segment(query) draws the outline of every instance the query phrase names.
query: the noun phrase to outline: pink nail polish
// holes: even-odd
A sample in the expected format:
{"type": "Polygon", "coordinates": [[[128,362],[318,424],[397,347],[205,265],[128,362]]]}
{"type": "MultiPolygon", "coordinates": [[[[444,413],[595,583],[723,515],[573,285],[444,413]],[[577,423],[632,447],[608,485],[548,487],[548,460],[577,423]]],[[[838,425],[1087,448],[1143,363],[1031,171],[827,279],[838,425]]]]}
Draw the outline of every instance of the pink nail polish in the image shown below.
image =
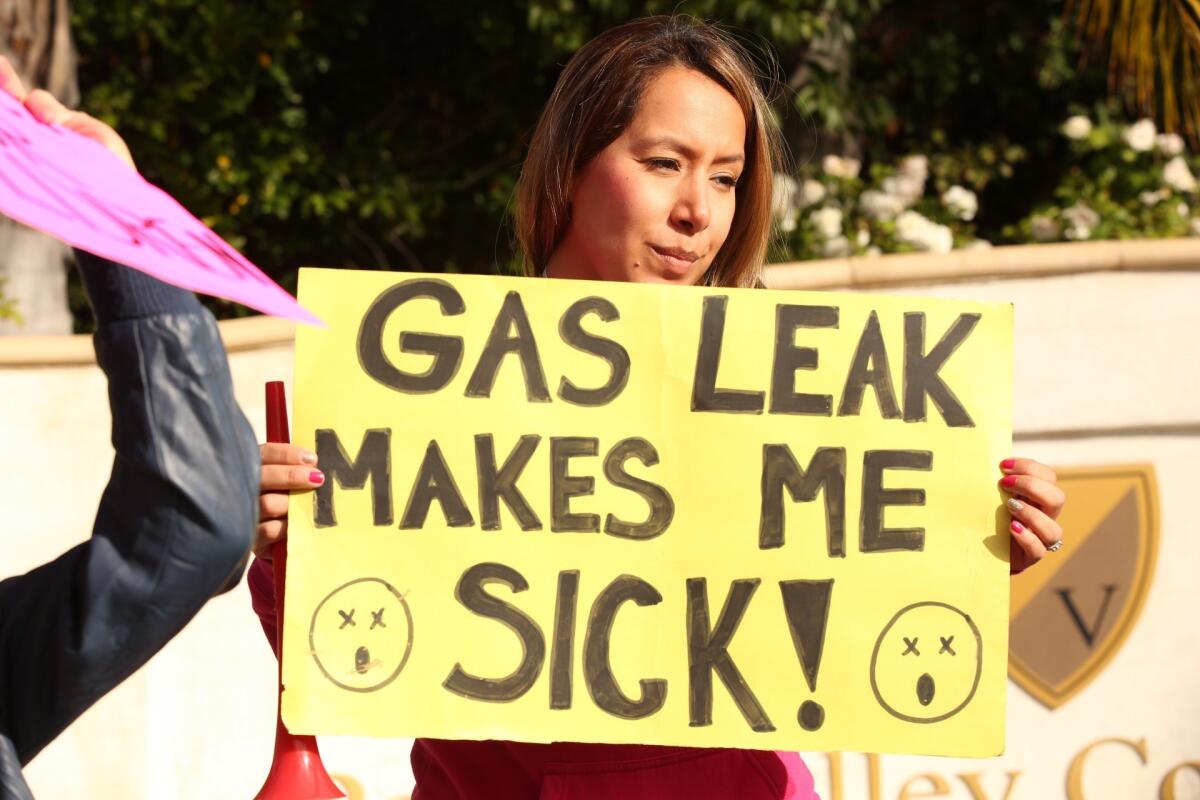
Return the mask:
{"type": "Polygon", "coordinates": [[[1025,528],[1019,521],[1011,520],[1010,526],[1013,532],[1017,534],[1024,532],[1025,528]]]}
{"type": "Polygon", "coordinates": [[[324,476],[322,472],[318,470],[314,470],[309,473],[309,481],[316,485],[321,485],[324,481],[324,476]]]}
{"type": "Polygon", "coordinates": [[[1004,469],[1012,469],[1015,465],[1015,458],[1008,458],[1001,461],[1000,466],[1004,469]]]}
{"type": "Polygon", "coordinates": [[[1002,486],[1011,488],[1015,485],[1017,481],[1017,477],[1013,475],[1007,475],[1001,479],[1000,483],[1002,486]]]}

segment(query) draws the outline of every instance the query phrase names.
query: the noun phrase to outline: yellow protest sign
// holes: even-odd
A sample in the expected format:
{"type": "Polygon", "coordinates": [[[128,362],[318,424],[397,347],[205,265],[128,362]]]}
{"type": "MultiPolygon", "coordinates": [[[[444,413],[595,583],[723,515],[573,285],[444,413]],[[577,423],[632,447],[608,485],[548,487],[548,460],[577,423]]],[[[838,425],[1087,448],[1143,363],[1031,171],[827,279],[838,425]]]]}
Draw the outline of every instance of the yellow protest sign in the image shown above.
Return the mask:
{"type": "Polygon", "coordinates": [[[291,502],[284,646],[283,718],[293,732],[541,741],[563,740],[761,748],[990,755],[1003,750],[1008,618],[1007,531],[997,463],[1009,454],[1011,423],[1011,307],[919,298],[304,269],[298,299],[329,325],[297,331],[293,441],[318,452],[326,483],[291,502]]]}

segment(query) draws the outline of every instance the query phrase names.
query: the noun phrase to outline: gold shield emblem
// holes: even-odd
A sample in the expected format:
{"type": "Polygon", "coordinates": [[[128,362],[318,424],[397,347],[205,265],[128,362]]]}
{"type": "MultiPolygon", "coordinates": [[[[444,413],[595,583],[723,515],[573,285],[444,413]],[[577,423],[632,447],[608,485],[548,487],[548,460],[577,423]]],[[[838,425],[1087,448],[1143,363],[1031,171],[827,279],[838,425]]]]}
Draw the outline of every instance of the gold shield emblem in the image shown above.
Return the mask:
{"type": "Polygon", "coordinates": [[[1150,465],[1063,469],[1057,473],[1069,500],[1059,520],[1064,530],[1064,548],[1049,555],[1039,564],[1012,581],[1009,674],[1026,691],[1052,710],[1063,704],[1094,679],[1123,644],[1140,615],[1153,575],[1158,547],[1158,510],[1154,471],[1150,465]]]}

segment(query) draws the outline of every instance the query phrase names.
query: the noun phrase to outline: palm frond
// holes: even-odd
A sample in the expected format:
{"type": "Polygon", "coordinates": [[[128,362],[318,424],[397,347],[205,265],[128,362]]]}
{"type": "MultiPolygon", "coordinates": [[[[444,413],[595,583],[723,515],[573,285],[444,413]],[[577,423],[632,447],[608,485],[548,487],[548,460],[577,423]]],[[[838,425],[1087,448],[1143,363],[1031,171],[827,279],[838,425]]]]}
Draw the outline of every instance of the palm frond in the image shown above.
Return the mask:
{"type": "Polygon", "coordinates": [[[1139,114],[1158,119],[1165,130],[1185,132],[1193,142],[1200,140],[1200,17],[1200,0],[1068,0],[1066,10],[1067,18],[1073,18],[1078,35],[1085,42],[1085,56],[1092,59],[1107,50],[1110,88],[1139,114]]]}

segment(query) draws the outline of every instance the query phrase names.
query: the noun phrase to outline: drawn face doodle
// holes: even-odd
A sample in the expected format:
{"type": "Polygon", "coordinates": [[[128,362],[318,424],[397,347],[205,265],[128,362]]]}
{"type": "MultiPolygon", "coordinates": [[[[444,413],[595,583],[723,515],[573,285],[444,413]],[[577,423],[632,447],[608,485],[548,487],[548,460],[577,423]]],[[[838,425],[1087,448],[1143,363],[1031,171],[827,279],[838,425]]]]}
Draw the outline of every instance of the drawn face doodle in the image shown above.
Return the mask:
{"type": "Polygon", "coordinates": [[[871,660],[871,681],[876,700],[893,716],[913,723],[931,723],[943,720],[957,713],[969,703],[978,687],[982,668],[982,643],[978,628],[967,614],[949,605],[938,602],[920,602],[899,611],[884,628],[877,640],[871,660]]]}
{"type": "Polygon", "coordinates": [[[351,691],[368,692],[383,688],[399,675],[408,659],[412,645],[412,617],[404,597],[392,586],[380,578],[362,578],[346,583],[329,594],[318,606],[312,617],[309,640],[312,656],[324,675],[337,686],[351,691]]]}

